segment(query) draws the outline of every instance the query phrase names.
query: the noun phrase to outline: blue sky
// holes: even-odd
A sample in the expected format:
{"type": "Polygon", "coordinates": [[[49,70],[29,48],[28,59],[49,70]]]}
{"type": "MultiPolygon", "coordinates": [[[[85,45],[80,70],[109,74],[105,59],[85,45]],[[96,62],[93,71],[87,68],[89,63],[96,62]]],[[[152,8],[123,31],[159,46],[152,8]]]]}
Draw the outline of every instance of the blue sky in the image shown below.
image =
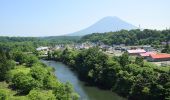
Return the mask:
{"type": "Polygon", "coordinates": [[[55,35],[53,36],[71,33],[85,28],[89,26],[104,17],[109,16],[116,16],[136,26],[141,25],[141,28],[156,29],[165,29],[166,27],[170,28],[170,0],[0,0],[0,35],[7,36],[50,36],[55,35]]]}

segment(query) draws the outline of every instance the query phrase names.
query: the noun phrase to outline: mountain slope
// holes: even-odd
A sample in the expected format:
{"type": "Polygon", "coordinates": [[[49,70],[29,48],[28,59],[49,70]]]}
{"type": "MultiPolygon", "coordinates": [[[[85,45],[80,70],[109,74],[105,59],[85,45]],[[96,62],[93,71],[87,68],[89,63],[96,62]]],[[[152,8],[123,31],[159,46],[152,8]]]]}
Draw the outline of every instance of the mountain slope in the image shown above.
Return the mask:
{"type": "Polygon", "coordinates": [[[136,29],[137,27],[122,20],[116,17],[106,17],[100,20],[94,24],[87,28],[74,33],[69,34],[67,35],[76,36],[82,36],[93,33],[101,33],[113,31],[112,32],[118,31],[123,29],[127,30],[136,29]]]}

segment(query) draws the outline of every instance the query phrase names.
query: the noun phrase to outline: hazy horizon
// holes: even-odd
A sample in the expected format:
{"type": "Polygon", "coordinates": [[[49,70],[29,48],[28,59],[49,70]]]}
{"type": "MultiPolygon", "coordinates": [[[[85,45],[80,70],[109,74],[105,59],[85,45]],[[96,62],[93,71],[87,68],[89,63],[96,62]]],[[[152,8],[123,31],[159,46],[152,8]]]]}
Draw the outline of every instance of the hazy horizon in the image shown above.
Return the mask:
{"type": "Polygon", "coordinates": [[[16,1],[8,0],[1,0],[0,3],[0,36],[55,36],[62,35],[78,31],[88,27],[103,18],[107,16],[116,16],[125,21],[129,23],[138,27],[140,25],[143,29],[147,28],[148,29],[155,29],[160,30],[165,29],[170,27],[170,14],[168,10],[169,9],[170,1],[166,0],[159,1],[153,0],[144,0],[140,1],[134,0],[122,1],[124,0],[115,1],[111,0],[103,1],[96,0],[90,1],[91,0],[81,1],[67,0],[63,1],[55,0],[46,1],[42,0],[14,0],[16,1]]]}

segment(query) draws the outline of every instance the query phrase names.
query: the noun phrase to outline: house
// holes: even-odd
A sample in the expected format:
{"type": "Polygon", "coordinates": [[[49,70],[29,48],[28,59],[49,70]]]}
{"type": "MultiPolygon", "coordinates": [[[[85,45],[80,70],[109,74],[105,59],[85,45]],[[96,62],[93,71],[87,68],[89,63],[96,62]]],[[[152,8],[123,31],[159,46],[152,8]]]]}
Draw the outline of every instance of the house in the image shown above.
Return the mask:
{"type": "Polygon", "coordinates": [[[42,55],[47,55],[47,51],[48,52],[50,48],[48,47],[39,47],[35,49],[40,52],[41,52],[42,55]]]}
{"type": "Polygon", "coordinates": [[[35,50],[40,51],[48,51],[49,49],[49,47],[39,47],[35,50]]]}
{"type": "Polygon", "coordinates": [[[130,55],[137,56],[141,54],[141,53],[145,53],[147,52],[143,49],[134,49],[130,50],[127,50],[128,54],[130,55]]]}
{"type": "Polygon", "coordinates": [[[142,57],[146,58],[150,56],[152,54],[156,54],[156,52],[146,52],[144,53],[143,53],[138,54],[142,57]]]}
{"type": "Polygon", "coordinates": [[[160,53],[156,54],[150,54],[147,58],[148,61],[153,61],[157,62],[162,61],[170,61],[170,54],[163,53],[160,53]]]}

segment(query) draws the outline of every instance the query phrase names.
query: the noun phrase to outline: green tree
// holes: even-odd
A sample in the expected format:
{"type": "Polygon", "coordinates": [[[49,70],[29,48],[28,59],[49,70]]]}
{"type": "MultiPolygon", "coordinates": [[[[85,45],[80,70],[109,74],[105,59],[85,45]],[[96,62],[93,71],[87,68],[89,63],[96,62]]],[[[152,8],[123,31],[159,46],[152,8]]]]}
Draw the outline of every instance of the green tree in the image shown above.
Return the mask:
{"type": "Polygon", "coordinates": [[[34,79],[32,77],[21,72],[19,73],[18,73],[15,75],[14,76],[12,80],[12,84],[13,88],[14,88],[18,89],[21,93],[25,94],[29,93],[29,91],[36,87],[34,79]]]}
{"type": "Polygon", "coordinates": [[[166,42],[166,44],[163,50],[162,49],[162,53],[170,53],[170,48],[168,42],[166,42]]]}
{"type": "Polygon", "coordinates": [[[9,99],[9,95],[8,91],[4,89],[0,89],[0,100],[8,100],[9,99]]]}
{"type": "Polygon", "coordinates": [[[113,85],[113,90],[117,92],[117,93],[126,97],[128,96],[133,85],[134,81],[134,77],[131,73],[130,75],[127,71],[124,71],[120,70],[117,76],[118,77],[116,82],[114,86],[113,85]]]}
{"type": "Polygon", "coordinates": [[[27,66],[29,66],[30,67],[39,62],[38,58],[36,56],[32,55],[28,55],[26,58],[26,62],[25,62],[27,66]]]}
{"type": "Polygon", "coordinates": [[[47,52],[48,58],[49,59],[53,58],[52,57],[52,55],[50,51],[47,52]]]}
{"type": "Polygon", "coordinates": [[[8,53],[4,52],[6,51],[0,50],[0,79],[1,81],[5,79],[5,76],[8,71],[14,68],[15,64],[15,62],[10,59],[9,60],[6,54],[8,53]]]}
{"type": "Polygon", "coordinates": [[[27,96],[29,99],[30,100],[56,100],[56,98],[54,94],[53,94],[51,90],[46,91],[42,90],[33,90],[35,89],[31,90],[27,96]]]}
{"type": "Polygon", "coordinates": [[[143,67],[144,63],[144,61],[142,57],[136,57],[135,62],[135,64],[139,65],[139,66],[143,67]]]}
{"type": "Polygon", "coordinates": [[[103,69],[102,78],[103,87],[109,88],[109,89],[113,87],[115,85],[117,77],[117,74],[119,71],[121,69],[119,64],[117,64],[119,63],[114,61],[110,60],[107,62],[107,66],[103,69]]]}
{"type": "Polygon", "coordinates": [[[4,80],[6,77],[7,72],[12,69],[14,68],[15,64],[15,62],[10,60],[7,60],[2,63],[0,63],[0,80],[4,80]]]}
{"type": "Polygon", "coordinates": [[[15,61],[20,63],[21,64],[25,63],[27,59],[27,58],[26,54],[25,54],[21,52],[18,51],[13,53],[13,57],[15,61]]]}
{"type": "Polygon", "coordinates": [[[67,84],[62,84],[55,88],[53,93],[55,94],[57,100],[79,100],[79,96],[77,94],[73,93],[73,88],[71,84],[69,83],[65,83],[67,84]]]}
{"type": "Polygon", "coordinates": [[[103,68],[106,67],[107,62],[108,58],[109,57],[100,51],[99,50],[98,48],[89,48],[91,49],[81,51],[76,58],[76,62],[77,66],[76,64],[77,67],[76,67],[80,75],[81,76],[85,78],[89,79],[95,82],[100,82],[100,81],[102,77],[103,68]]]}
{"type": "Polygon", "coordinates": [[[124,52],[126,53],[122,54],[121,58],[120,56],[120,61],[119,62],[122,67],[123,67],[129,64],[130,62],[128,53],[124,52]]]}

